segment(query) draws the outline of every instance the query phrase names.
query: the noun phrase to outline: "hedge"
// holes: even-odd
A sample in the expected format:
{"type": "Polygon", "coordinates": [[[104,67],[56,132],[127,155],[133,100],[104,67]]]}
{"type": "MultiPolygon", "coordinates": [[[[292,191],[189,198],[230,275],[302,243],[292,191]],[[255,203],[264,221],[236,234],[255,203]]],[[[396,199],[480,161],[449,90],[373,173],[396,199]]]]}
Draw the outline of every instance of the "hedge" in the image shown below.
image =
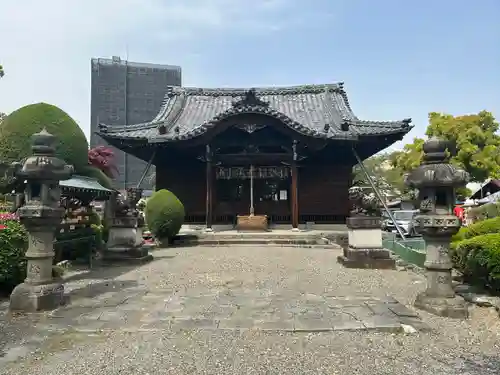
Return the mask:
{"type": "Polygon", "coordinates": [[[461,227],[459,231],[452,239],[453,242],[471,238],[481,235],[492,233],[500,233],[500,217],[496,217],[496,218],[484,220],[474,223],[467,227],[461,227]]]}
{"type": "Polygon", "coordinates": [[[500,291],[500,233],[489,233],[470,238],[454,243],[451,250],[451,255],[454,265],[463,275],[465,280],[474,284],[479,284],[498,292],[500,291]]]}
{"type": "Polygon", "coordinates": [[[1,221],[0,228],[0,292],[9,294],[12,289],[26,278],[26,263],[25,254],[28,244],[28,238],[27,233],[23,225],[19,221],[9,219],[1,221]]]}

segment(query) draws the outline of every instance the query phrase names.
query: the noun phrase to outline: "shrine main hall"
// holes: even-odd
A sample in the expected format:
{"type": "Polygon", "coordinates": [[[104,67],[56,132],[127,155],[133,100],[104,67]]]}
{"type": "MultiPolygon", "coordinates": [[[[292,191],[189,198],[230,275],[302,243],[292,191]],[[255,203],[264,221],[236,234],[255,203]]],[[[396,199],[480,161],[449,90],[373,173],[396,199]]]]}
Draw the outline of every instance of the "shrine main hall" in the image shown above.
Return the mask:
{"type": "Polygon", "coordinates": [[[349,213],[348,190],[352,182],[352,168],[361,160],[368,158],[399,140],[412,129],[411,120],[389,121],[360,120],[352,111],[343,83],[331,84],[240,89],[169,87],[157,116],[148,123],[122,125],[100,124],[98,134],[110,144],[151,164],[156,165],[156,190],[169,189],[184,203],[186,212],[185,223],[205,225],[210,228],[216,224],[235,225],[238,215],[266,215],[270,224],[285,224],[293,229],[306,224],[344,224],[349,213]]]}

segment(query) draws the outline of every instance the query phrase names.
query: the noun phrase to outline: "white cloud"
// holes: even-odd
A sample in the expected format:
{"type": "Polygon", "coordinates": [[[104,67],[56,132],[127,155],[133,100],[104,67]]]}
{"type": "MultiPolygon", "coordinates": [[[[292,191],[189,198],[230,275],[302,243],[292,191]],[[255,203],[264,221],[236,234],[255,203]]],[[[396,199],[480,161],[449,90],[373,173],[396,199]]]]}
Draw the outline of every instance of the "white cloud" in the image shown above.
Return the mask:
{"type": "Polygon", "coordinates": [[[3,2],[0,14],[0,62],[4,67],[6,74],[0,81],[0,111],[9,112],[23,105],[43,101],[58,105],[74,117],[89,137],[90,77],[90,58],[124,54],[126,41],[133,38],[150,38],[158,41],[162,48],[182,51],[181,45],[188,39],[203,38],[205,34],[217,33],[226,34],[271,32],[300,21],[301,12],[293,12],[294,0],[185,0],[181,1],[160,0],[8,0],[3,2]]]}

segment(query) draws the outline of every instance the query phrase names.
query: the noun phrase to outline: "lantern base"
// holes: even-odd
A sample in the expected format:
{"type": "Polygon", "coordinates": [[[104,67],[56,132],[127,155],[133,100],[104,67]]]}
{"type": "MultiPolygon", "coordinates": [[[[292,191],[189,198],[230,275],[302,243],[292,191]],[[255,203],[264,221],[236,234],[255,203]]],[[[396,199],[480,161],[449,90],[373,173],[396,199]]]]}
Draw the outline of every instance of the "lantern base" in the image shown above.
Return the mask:
{"type": "Polygon", "coordinates": [[[64,295],[64,286],[56,282],[48,284],[34,285],[27,283],[23,283],[16,286],[12,292],[10,298],[10,305],[9,307],[11,311],[34,312],[50,310],[54,310],[64,304],[65,300],[64,295]]]}
{"type": "Polygon", "coordinates": [[[431,297],[424,292],[417,295],[414,305],[417,308],[438,316],[459,319],[467,319],[469,315],[468,308],[468,304],[462,297],[458,296],[449,298],[443,297],[431,297]]]}
{"type": "Polygon", "coordinates": [[[396,269],[396,264],[395,259],[391,257],[390,251],[382,248],[357,249],[350,247],[344,249],[344,255],[337,257],[337,261],[345,267],[348,268],[371,269],[396,269]]]}
{"type": "Polygon", "coordinates": [[[149,250],[150,246],[142,246],[138,247],[118,247],[108,248],[102,252],[102,257],[101,262],[105,265],[110,265],[115,264],[119,265],[128,264],[142,264],[147,263],[153,260],[153,255],[149,254],[149,250]]]}

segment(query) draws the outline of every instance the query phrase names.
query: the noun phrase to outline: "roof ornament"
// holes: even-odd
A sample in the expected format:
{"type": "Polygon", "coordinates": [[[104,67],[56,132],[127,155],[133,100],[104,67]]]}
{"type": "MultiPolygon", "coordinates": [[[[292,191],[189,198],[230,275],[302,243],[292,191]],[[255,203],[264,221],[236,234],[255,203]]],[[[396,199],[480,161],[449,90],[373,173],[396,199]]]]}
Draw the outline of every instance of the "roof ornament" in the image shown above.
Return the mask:
{"type": "Polygon", "coordinates": [[[106,124],[102,123],[98,123],[98,126],[99,132],[103,133],[107,133],[108,131],[108,126],[106,124]]]}
{"type": "Polygon", "coordinates": [[[410,118],[405,118],[407,119],[403,119],[402,122],[404,127],[406,128],[410,126],[412,122],[412,119],[410,118]]]}
{"type": "Polygon", "coordinates": [[[344,118],[341,124],[341,130],[343,131],[347,131],[349,130],[350,122],[349,120],[345,119],[344,118]]]}
{"type": "Polygon", "coordinates": [[[250,90],[246,91],[243,98],[237,101],[232,104],[234,108],[239,108],[249,106],[253,106],[268,107],[269,103],[262,100],[258,98],[256,92],[255,88],[251,88],[250,90]]]}

